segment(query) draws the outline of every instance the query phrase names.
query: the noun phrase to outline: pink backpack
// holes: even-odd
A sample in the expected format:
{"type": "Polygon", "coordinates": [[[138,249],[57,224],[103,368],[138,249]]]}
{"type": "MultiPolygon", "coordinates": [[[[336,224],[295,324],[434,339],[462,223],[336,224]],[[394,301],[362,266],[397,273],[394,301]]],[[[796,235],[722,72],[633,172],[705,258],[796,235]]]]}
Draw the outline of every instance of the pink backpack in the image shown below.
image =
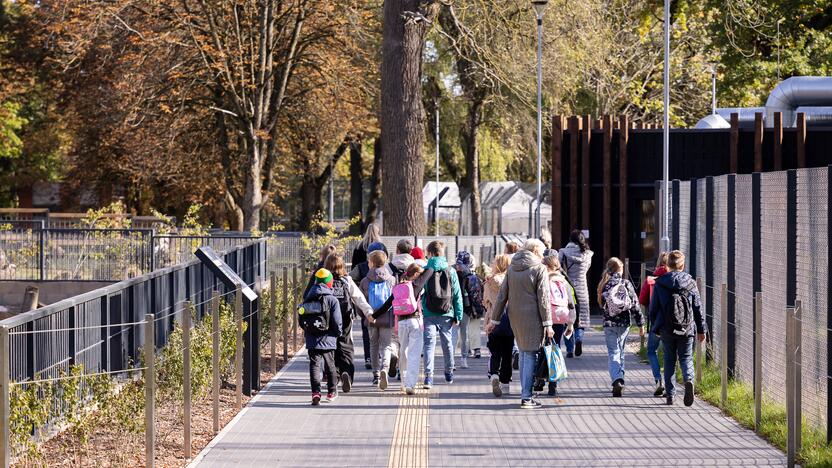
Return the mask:
{"type": "Polygon", "coordinates": [[[549,284],[549,288],[552,320],[554,324],[567,324],[569,321],[568,292],[566,287],[563,281],[550,279],[549,284]]]}
{"type": "Polygon", "coordinates": [[[418,307],[411,282],[404,282],[394,286],[392,291],[393,299],[393,303],[392,303],[394,315],[398,316],[411,315],[417,311],[418,307]]]}

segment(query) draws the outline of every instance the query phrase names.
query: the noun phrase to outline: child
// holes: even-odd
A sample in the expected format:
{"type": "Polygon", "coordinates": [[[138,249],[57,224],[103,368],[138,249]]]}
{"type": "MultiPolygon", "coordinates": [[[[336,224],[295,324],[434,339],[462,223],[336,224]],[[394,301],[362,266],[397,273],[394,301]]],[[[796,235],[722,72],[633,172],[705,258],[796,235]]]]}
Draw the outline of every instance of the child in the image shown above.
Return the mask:
{"type": "MultiPolygon", "coordinates": [[[[559,347],[561,344],[562,338],[567,331],[571,334],[576,315],[574,296],[574,290],[563,274],[560,267],[560,263],[556,251],[553,255],[544,257],[543,263],[547,268],[549,275],[549,288],[551,309],[554,334],[554,343],[559,347]]],[[[557,397],[557,382],[549,382],[548,389],[548,396],[557,397]]]]}
{"type": "Polygon", "coordinates": [[[638,298],[634,286],[629,280],[623,278],[623,261],[613,256],[608,262],[597,291],[598,303],[602,306],[604,317],[604,332],[608,353],[609,371],[613,389],[613,397],[621,397],[625,384],[624,376],[625,346],[632,318],[640,328],[640,337],[645,335],[644,318],[639,307],[638,298]]]}
{"type": "MultiPolygon", "coordinates": [[[[504,394],[508,395],[510,391],[510,383],[512,376],[512,354],[514,346],[514,337],[508,315],[504,309],[499,325],[488,334],[487,346],[490,352],[489,372],[492,386],[492,391],[495,397],[500,397],[504,394]]],[[[483,303],[490,316],[493,309],[510,263],[509,255],[501,254],[494,258],[491,269],[492,273],[485,282],[483,303]]]]}
{"type": "Polygon", "coordinates": [[[332,294],[333,274],[328,270],[321,268],[314,274],[314,284],[304,298],[304,302],[298,310],[300,324],[304,332],[310,363],[310,379],[312,394],[312,406],[320,405],[321,397],[321,382],[324,366],[327,373],[327,402],[333,402],[338,398],[337,387],[338,377],[334,357],[338,339],[342,332],[342,319],[338,300],[332,294]]]}
{"type": "Polygon", "coordinates": [[[473,272],[473,257],[466,251],[462,250],[458,252],[455,266],[461,287],[463,302],[463,319],[459,326],[460,349],[461,353],[460,368],[468,368],[467,359],[470,352],[474,358],[481,358],[481,323],[485,312],[482,302],[482,287],[478,277],[473,272]]]}
{"type": "Polygon", "coordinates": [[[420,277],[424,270],[419,264],[413,263],[407,268],[402,276],[401,282],[393,291],[394,299],[392,305],[393,313],[397,320],[398,335],[401,348],[399,353],[402,360],[401,369],[403,373],[402,384],[407,395],[413,395],[418,380],[423,346],[423,331],[424,327],[420,301],[421,293],[414,293],[412,282],[420,277]]]}
{"type": "MultiPolygon", "coordinates": [[[[378,320],[374,320],[370,325],[370,354],[373,373],[373,384],[382,390],[387,390],[390,366],[392,357],[396,355],[397,345],[394,335],[394,321],[392,315],[385,315],[378,320]]],[[[360,288],[372,309],[379,309],[392,294],[392,290],[395,285],[395,279],[387,267],[387,256],[382,250],[374,250],[369,254],[368,261],[369,268],[367,276],[360,282],[360,288]]]]}

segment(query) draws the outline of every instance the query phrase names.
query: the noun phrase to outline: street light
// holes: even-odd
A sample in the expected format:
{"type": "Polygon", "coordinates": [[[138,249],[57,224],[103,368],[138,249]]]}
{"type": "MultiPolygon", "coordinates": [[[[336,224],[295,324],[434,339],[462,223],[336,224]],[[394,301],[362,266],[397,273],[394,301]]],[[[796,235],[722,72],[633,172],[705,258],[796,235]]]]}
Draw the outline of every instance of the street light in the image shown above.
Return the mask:
{"type": "Polygon", "coordinates": [[[542,185],[541,186],[542,168],[542,36],[543,16],[549,0],[532,0],[532,6],[536,14],[537,22],[537,181],[535,225],[535,235],[539,238],[541,234],[541,208],[540,210],[542,185]]]}
{"type": "Polygon", "coordinates": [[[669,111],[670,98],[669,93],[670,69],[670,0],[664,0],[664,43],[663,104],[663,184],[664,182],[663,213],[661,231],[661,243],[660,247],[662,251],[666,252],[670,250],[670,242],[668,226],[668,221],[670,213],[669,196],[669,111]]]}
{"type": "Polygon", "coordinates": [[[438,236],[439,234],[438,216],[439,200],[439,172],[440,144],[439,100],[435,100],[434,104],[435,106],[435,131],[436,153],[435,159],[436,169],[435,177],[436,179],[435,190],[434,223],[434,235],[438,236]]]}

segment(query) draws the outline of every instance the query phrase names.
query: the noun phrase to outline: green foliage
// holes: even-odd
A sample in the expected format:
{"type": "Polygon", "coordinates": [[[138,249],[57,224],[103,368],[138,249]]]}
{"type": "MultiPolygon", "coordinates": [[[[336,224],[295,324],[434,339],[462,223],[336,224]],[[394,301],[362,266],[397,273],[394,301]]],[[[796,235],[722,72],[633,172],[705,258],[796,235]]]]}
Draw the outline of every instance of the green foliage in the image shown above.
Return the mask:
{"type": "Polygon", "coordinates": [[[340,236],[333,225],[320,220],[314,220],[310,230],[313,232],[318,232],[321,234],[309,236],[305,234],[301,237],[302,251],[300,261],[302,266],[308,271],[316,267],[320,259],[320,252],[322,248],[330,244],[335,246],[337,251],[342,254],[349,249],[353,247],[354,243],[360,240],[360,236],[340,236]]]}
{"type": "Polygon", "coordinates": [[[13,102],[0,103],[0,159],[7,158],[16,158],[21,155],[23,147],[23,142],[18,134],[27,122],[26,119],[20,116],[21,105],[13,102]]]}

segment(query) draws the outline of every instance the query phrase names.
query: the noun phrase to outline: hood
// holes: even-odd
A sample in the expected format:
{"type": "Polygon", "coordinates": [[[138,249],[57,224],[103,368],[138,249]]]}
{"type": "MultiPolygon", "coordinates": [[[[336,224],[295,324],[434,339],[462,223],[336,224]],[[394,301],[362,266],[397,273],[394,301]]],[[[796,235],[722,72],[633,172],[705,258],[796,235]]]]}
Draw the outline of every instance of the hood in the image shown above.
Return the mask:
{"type": "Polygon", "coordinates": [[[448,268],[448,263],[446,257],[431,257],[427,263],[427,268],[431,268],[435,271],[439,271],[444,270],[448,268]]]}
{"type": "Polygon", "coordinates": [[[581,264],[588,260],[591,251],[581,252],[580,247],[576,244],[570,242],[563,248],[558,253],[569,259],[570,263],[577,263],[581,264]]]}
{"type": "Polygon", "coordinates": [[[372,282],[379,282],[390,281],[394,279],[389,269],[385,266],[380,268],[370,269],[368,273],[367,278],[372,282]]]}
{"type": "Polygon", "coordinates": [[[696,287],[695,280],[687,273],[679,271],[675,271],[673,272],[669,272],[657,277],[656,284],[672,291],[679,290],[688,290],[696,287]]]}
{"type": "Polygon", "coordinates": [[[531,252],[526,250],[522,250],[515,254],[510,267],[512,271],[523,271],[532,268],[541,264],[541,259],[536,256],[531,252]]]}
{"type": "Polygon", "coordinates": [[[327,295],[332,295],[332,289],[327,286],[323,284],[314,284],[309,290],[303,300],[308,300],[314,298],[327,295]]]}
{"type": "Polygon", "coordinates": [[[396,268],[403,271],[412,264],[416,260],[409,254],[397,254],[392,257],[391,262],[396,268]]]}
{"type": "Polygon", "coordinates": [[[660,267],[656,268],[653,274],[653,276],[658,277],[663,275],[668,272],[667,268],[664,266],[658,266],[660,267]]]}

